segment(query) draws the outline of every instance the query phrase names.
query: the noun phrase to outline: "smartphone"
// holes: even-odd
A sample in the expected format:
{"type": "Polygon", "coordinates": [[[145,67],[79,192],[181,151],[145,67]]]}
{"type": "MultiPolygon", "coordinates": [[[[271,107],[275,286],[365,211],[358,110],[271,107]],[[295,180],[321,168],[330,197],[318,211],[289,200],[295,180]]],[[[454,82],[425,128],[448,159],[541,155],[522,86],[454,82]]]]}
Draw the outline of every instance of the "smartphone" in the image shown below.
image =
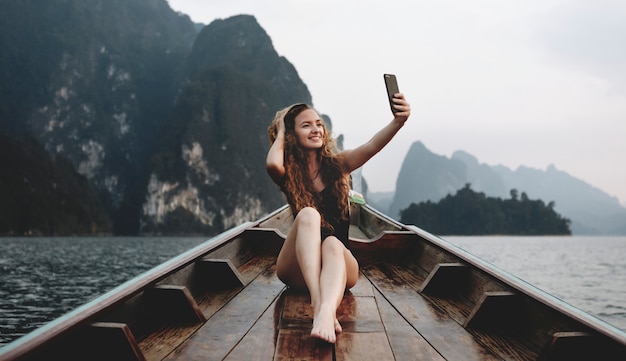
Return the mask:
{"type": "Polygon", "coordinates": [[[392,101],[394,94],[399,93],[399,90],[396,77],[394,74],[384,74],[384,79],[386,87],[388,98],[388,99],[392,112],[398,112],[398,110],[394,109],[393,105],[394,105],[393,101],[392,101]]]}

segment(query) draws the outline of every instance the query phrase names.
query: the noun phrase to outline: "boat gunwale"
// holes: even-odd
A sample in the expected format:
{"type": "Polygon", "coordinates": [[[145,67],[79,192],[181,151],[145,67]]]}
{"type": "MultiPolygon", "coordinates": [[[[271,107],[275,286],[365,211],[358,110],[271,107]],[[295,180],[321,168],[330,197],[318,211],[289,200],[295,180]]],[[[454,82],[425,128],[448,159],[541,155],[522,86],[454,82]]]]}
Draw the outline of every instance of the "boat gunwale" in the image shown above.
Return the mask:
{"type": "Polygon", "coordinates": [[[19,358],[40,347],[61,337],[122,302],[129,299],[153,284],[187,266],[206,254],[231,241],[249,229],[254,227],[279,213],[284,208],[281,208],[263,216],[254,222],[249,221],[218,234],[210,238],[198,245],[134,277],[97,297],[54,319],[29,333],[22,336],[0,347],[0,358],[9,360],[19,358]]]}
{"type": "Polygon", "coordinates": [[[515,290],[521,294],[527,296],[552,309],[586,326],[595,331],[612,339],[621,344],[626,345],[626,333],[614,326],[568,303],[545,291],[478,257],[457,246],[414,225],[405,225],[406,228],[417,234],[424,239],[452,254],[472,266],[484,272],[490,276],[515,290]]]}

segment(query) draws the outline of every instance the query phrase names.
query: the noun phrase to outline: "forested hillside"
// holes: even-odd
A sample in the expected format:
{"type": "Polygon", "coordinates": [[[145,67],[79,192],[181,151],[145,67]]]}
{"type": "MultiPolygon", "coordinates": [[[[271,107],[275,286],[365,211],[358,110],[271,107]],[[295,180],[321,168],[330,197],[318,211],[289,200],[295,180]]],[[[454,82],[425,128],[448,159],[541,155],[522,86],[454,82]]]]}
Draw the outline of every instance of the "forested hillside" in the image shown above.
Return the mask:
{"type": "Polygon", "coordinates": [[[77,173],[71,163],[63,157],[52,158],[35,139],[29,138],[22,140],[12,139],[0,134],[0,163],[2,167],[2,175],[0,179],[0,235],[31,235],[35,236],[74,235],[95,235],[111,233],[111,222],[109,215],[105,212],[97,193],[85,177],[77,173]]]}
{"type": "Polygon", "coordinates": [[[429,201],[413,204],[401,211],[401,223],[412,224],[436,234],[445,235],[554,235],[572,234],[569,227],[570,220],[563,217],[553,210],[555,205],[553,201],[546,205],[542,200],[530,200],[524,191],[519,195],[517,190],[511,190],[511,198],[488,197],[483,193],[473,191],[468,183],[453,195],[448,195],[436,203],[429,201]]]}

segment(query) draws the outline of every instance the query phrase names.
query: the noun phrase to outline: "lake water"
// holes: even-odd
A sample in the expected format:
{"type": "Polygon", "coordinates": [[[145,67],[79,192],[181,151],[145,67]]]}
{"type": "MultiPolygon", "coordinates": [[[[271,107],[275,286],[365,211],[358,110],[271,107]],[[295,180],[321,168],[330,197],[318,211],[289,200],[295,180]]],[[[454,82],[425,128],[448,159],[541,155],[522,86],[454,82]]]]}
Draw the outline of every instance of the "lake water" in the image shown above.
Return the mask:
{"type": "Polygon", "coordinates": [[[130,237],[52,238],[0,238],[0,347],[16,338],[25,334],[64,314],[169,259],[203,242],[207,238],[130,237]]]}
{"type": "MultiPolygon", "coordinates": [[[[120,284],[181,253],[203,242],[206,238],[134,237],[88,238],[0,238],[0,347],[112,289],[120,284]]],[[[443,237],[450,242],[592,315],[626,331],[626,237],[576,237],[443,237]]]]}
{"type": "Polygon", "coordinates": [[[565,236],[519,237],[496,236],[492,237],[442,237],[449,242],[552,295],[626,332],[626,237],[586,236],[565,236]]]}

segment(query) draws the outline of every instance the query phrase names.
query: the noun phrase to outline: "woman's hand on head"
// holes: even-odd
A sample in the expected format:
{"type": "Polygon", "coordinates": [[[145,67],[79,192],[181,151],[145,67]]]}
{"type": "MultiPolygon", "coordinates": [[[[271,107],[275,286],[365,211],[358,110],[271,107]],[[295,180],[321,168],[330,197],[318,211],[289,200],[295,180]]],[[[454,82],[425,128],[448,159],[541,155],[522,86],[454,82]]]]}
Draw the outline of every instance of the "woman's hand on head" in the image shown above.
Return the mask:
{"type": "Polygon", "coordinates": [[[287,112],[288,108],[286,108],[276,112],[275,116],[268,130],[268,134],[271,145],[279,138],[282,140],[284,140],[285,131],[284,118],[287,112]]]}
{"type": "Polygon", "coordinates": [[[409,117],[411,112],[411,108],[409,103],[407,102],[403,93],[396,93],[393,98],[394,108],[399,111],[393,113],[394,115],[394,121],[401,125],[403,125],[407,121],[409,117]]]}
{"type": "Polygon", "coordinates": [[[279,112],[278,130],[278,134],[280,134],[284,135],[285,133],[285,124],[284,119],[287,112],[289,108],[285,108],[279,112]]]}
{"type": "Polygon", "coordinates": [[[284,118],[288,108],[286,108],[277,112],[268,131],[271,141],[271,145],[266,158],[266,170],[274,182],[279,185],[283,184],[285,172],[284,159],[284,143],[285,129],[284,118]]]}

